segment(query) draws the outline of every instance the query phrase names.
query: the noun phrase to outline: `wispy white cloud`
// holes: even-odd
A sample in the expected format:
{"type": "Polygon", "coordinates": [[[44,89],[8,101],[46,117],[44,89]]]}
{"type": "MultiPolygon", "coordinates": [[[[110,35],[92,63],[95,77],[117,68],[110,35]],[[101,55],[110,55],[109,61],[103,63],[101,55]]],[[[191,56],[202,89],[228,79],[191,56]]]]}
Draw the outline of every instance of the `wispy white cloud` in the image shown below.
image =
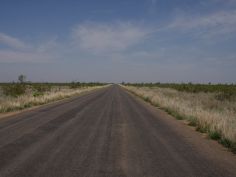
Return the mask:
{"type": "Polygon", "coordinates": [[[58,37],[52,37],[48,39],[47,40],[40,43],[35,47],[35,50],[38,52],[48,52],[52,51],[61,47],[61,44],[57,41],[58,39],[58,37]]]}
{"type": "Polygon", "coordinates": [[[236,4],[236,0],[210,0],[214,3],[222,3],[227,4],[225,3],[232,5],[232,4],[236,4]]]}
{"type": "Polygon", "coordinates": [[[217,12],[205,15],[196,16],[186,15],[188,14],[177,15],[177,16],[167,27],[163,28],[164,30],[169,29],[170,29],[182,32],[193,32],[195,36],[196,35],[201,35],[204,37],[208,36],[209,37],[213,36],[220,35],[230,34],[236,32],[236,13],[235,9],[234,11],[230,10],[232,11],[217,11],[217,12]]]}
{"type": "Polygon", "coordinates": [[[81,49],[92,52],[97,53],[112,52],[123,51],[134,45],[138,44],[140,42],[145,39],[150,32],[147,28],[145,28],[131,24],[132,23],[116,23],[108,24],[90,23],[86,23],[84,24],[78,25],[73,31],[73,37],[74,43],[78,45],[81,49]]]}
{"type": "Polygon", "coordinates": [[[154,5],[157,3],[157,0],[151,0],[151,4],[154,5]]]}
{"type": "Polygon", "coordinates": [[[0,44],[7,45],[5,46],[11,47],[17,49],[24,49],[29,47],[25,44],[25,43],[18,39],[8,35],[0,32],[0,44]]]}
{"type": "Polygon", "coordinates": [[[56,40],[57,40],[57,38],[53,38],[46,40],[46,41],[35,44],[27,44],[21,40],[4,33],[0,33],[0,44],[7,47],[1,48],[0,49],[0,62],[11,63],[16,62],[14,63],[31,62],[38,62],[36,63],[53,61],[58,55],[55,53],[59,53],[59,45],[56,40]]]}
{"type": "Polygon", "coordinates": [[[73,57],[78,55],[81,51],[86,55],[95,54],[97,58],[107,56],[110,58],[115,58],[118,56],[126,56],[125,52],[134,46],[144,42],[147,37],[151,34],[151,29],[148,28],[142,25],[136,25],[128,22],[110,23],[83,23],[77,26],[72,30],[71,34],[67,34],[66,40],[62,42],[58,42],[58,37],[52,37],[43,42],[36,41],[29,43],[25,44],[22,40],[15,38],[8,34],[0,33],[0,42],[9,47],[0,49],[0,62],[36,62],[55,61],[59,58],[68,58],[68,54],[73,57]],[[70,35],[73,38],[69,38],[70,35]]]}
{"type": "MultiPolygon", "coordinates": [[[[108,23],[88,22],[79,24],[73,28],[71,34],[67,34],[66,38],[63,42],[59,42],[57,37],[50,38],[43,42],[29,43],[27,44],[21,40],[0,32],[0,42],[5,45],[9,45],[9,49],[0,49],[0,62],[36,62],[55,61],[59,58],[68,58],[68,56],[79,58],[76,56],[81,56],[81,51],[87,56],[91,58],[102,58],[105,56],[115,61],[135,60],[166,60],[172,56],[175,58],[180,54],[175,52],[177,51],[172,52],[160,50],[163,44],[160,42],[173,37],[165,35],[165,31],[173,30],[173,32],[189,32],[193,35],[201,35],[201,37],[218,36],[221,34],[230,34],[236,31],[236,11],[221,11],[210,14],[198,16],[177,15],[177,17],[167,25],[162,28],[159,28],[155,26],[150,27],[143,25],[126,22],[108,23]],[[143,44],[142,51],[134,50],[133,46],[138,46],[143,44]],[[147,44],[151,49],[144,48],[147,44]],[[150,38],[153,40],[148,41],[150,38]],[[158,46],[155,48],[155,44],[158,46]]],[[[172,43],[169,40],[170,43],[167,48],[171,47],[172,43]]],[[[172,40],[174,45],[175,45],[177,41],[172,40]]],[[[183,39],[187,38],[183,33],[183,39]]],[[[183,56],[188,58],[188,56],[183,56]]]]}
{"type": "Polygon", "coordinates": [[[52,55],[46,53],[31,51],[26,52],[22,51],[6,50],[0,50],[0,62],[9,63],[23,63],[25,62],[30,63],[34,62],[33,63],[49,62],[55,59],[54,58],[52,55]]]}

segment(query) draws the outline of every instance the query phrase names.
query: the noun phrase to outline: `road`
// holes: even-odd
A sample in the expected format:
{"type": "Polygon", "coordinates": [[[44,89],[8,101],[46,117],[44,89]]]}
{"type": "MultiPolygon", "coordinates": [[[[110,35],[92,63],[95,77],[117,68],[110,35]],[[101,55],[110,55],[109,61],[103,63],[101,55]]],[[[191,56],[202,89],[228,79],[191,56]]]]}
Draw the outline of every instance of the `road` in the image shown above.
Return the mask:
{"type": "Polygon", "coordinates": [[[209,140],[202,135],[183,123],[174,119],[160,110],[151,106],[128,93],[121,87],[115,85],[95,91],[94,91],[78,97],[44,106],[6,118],[0,119],[0,177],[76,177],[82,176],[93,177],[120,177],[124,176],[131,177],[209,177],[236,176],[236,157],[214,141],[209,140]]]}

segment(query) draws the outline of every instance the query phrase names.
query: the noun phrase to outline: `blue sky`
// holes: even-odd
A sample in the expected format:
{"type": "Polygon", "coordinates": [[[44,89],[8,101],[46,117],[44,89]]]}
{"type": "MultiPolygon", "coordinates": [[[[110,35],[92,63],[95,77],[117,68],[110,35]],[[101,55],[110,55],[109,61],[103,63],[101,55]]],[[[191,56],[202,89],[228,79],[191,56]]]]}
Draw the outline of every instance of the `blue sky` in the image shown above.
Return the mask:
{"type": "Polygon", "coordinates": [[[0,82],[14,81],[19,74],[25,74],[30,81],[50,81],[59,82],[70,81],[133,82],[191,82],[236,83],[236,0],[119,0],[88,0],[84,1],[76,0],[49,0],[45,1],[27,0],[16,1],[12,0],[0,0],[0,82]]]}

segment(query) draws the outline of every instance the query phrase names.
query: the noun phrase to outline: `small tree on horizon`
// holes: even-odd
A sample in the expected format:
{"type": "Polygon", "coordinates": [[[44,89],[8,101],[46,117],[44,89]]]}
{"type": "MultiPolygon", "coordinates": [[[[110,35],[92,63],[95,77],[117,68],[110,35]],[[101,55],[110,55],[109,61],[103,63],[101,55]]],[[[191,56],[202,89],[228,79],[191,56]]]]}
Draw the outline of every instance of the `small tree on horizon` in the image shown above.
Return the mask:
{"type": "Polygon", "coordinates": [[[18,76],[18,81],[21,83],[25,83],[26,81],[26,76],[22,74],[18,76]]]}

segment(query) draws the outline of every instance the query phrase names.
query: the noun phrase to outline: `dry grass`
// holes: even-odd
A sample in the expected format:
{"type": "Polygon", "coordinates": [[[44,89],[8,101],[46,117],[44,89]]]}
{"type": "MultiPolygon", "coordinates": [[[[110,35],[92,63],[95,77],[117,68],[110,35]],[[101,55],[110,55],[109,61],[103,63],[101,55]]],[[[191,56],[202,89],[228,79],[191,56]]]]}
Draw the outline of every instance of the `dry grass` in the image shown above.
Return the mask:
{"type": "Polygon", "coordinates": [[[19,110],[30,107],[47,103],[69,97],[81,94],[83,92],[89,91],[103,87],[104,86],[95,86],[93,87],[86,87],[77,89],[63,88],[58,89],[54,89],[48,92],[46,92],[39,96],[33,96],[32,93],[27,93],[18,97],[14,98],[15,97],[10,97],[2,95],[0,97],[0,112],[7,112],[19,110]]]}
{"type": "Polygon", "coordinates": [[[216,93],[191,93],[181,92],[173,89],[165,88],[157,88],[140,87],[126,86],[125,88],[136,94],[140,96],[154,105],[159,106],[165,110],[172,115],[179,119],[187,119],[190,125],[196,126],[199,131],[208,133],[208,134],[212,139],[216,139],[226,146],[236,151],[236,102],[224,100],[225,101],[220,101],[216,99],[216,93]]]}

